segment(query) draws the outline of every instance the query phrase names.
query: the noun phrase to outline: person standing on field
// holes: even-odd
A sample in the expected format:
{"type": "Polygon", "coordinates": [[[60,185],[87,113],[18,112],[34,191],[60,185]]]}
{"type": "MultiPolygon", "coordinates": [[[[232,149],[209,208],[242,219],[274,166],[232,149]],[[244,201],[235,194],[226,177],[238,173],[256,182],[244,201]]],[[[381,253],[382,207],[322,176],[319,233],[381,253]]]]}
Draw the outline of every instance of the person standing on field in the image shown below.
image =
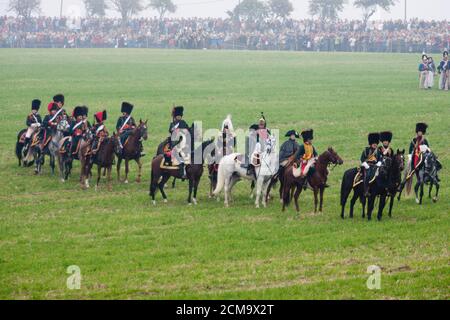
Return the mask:
{"type": "Polygon", "coordinates": [[[436,67],[434,61],[432,57],[428,57],[428,78],[427,85],[428,89],[432,89],[434,85],[434,77],[436,73],[436,67]]]}
{"type": "Polygon", "coordinates": [[[448,60],[448,51],[444,51],[443,54],[443,59],[440,63],[438,67],[438,71],[440,74],[439,89],[448,91],[450,86],[449,81],[450,83],[450,63],[448,60]]]}
{"type": "Polygon", "coordinates": [[[428,81],[429,70],[428,65],[428,58],[426,54],[422,55],[422,61],[419,65],[419,88],[422,89],[427,89],[428,81]]]}

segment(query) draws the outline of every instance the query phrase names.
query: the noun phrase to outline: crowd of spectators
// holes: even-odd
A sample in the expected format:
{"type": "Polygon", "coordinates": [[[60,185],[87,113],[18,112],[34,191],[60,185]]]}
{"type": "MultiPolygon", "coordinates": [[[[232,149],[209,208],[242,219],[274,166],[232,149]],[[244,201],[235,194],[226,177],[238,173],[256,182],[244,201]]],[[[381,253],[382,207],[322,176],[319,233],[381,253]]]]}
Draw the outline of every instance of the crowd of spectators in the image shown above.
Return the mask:
{"type": "Polygon", "coordinates": [[[326,23],[319,20],[298,20],[290,19],[282,20],[240,21],[218,18],[167,18],[162,20],[150,18],[135,18],[125,22],[116,18],[62,18],[40,17],[27,19],[2,16],[0,20],[0,47],[17,48],[96,48],[100,47],[113,48],[127,47],[132,48],[230,49],[268,50],[335,51],[390,52],[439,52],[450,46],[450,21],[422,21],[417,19],[406,21],[371,21],[365,26],[361,20],[340,20],[333,23],[326,23]]]}

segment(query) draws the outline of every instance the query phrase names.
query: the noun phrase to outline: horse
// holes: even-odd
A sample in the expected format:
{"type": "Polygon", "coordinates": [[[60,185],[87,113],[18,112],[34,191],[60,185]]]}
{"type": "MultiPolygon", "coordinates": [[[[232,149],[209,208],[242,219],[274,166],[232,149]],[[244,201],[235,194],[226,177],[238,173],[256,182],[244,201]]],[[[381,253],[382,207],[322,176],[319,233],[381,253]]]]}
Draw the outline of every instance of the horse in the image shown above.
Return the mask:
{"type": "Polygon", "coordinates": [[[50,165],[53,175],[55,170],[55,161],[57,160],[58,162],[61,180],[64,182],[64,166],[62,165],[61,158],[60,150],[61,146],[61,142],[64,138],[66,133],[70,127],[69,122],[64,118],[58,122],[56,129],[52,132],[51,139],[46,146],[43,151],[43,157],[47,154],[50,158],[50,165]]]}
{"type": "Polygon", "coordinates": [[[111,175],[112,167],[115,157],[115,149],[117,142],[118,137],[115,133],[110,137],[106,137],[101,141],[95,156],[92,160],[89,165],[89,173],[93,165],[96,164],[97,166],[97,179],[95,189],[98,190],[100,180],[102,175],[101,171],[103,168],[103,176],[107,175],[107,186],[109,191],[113,190],[112,189],[112,182],[111,175]]]}
{"type": "MultiPolygon", "coordinates": [[[[170,145],[170,139],[168,138],[167,137],[164,141],[159,144],[157,148],[156,155],[154,156],[163,155],[164,155],[165,151],[165,147],[166,148],[169,143],[170,145]]],[[[177,178],[175,176],[172,181],[172,188],[173,190],[176,186],[176,182],[177,178]]]]}
{"type": "MultiPolygon", "coordinates": [[[[351,199],[349,216],[353,219],[354,206],[357,200],[359,199],[362,205],[362,218],[365,218],[365,211],[367,199],[364,195],[364,188],[362,180],[355,181],[356,176],[358,173],[358,168],[353,168],[346,171],[344,174],[341,185],[340,201],[341,205],[341,218],[345,219],[345,208],[348,197],[353,189],[353,195],[351,199]]],[[[386,173],[386,181],[382,184],[386,184],[384,190],[379,190],[383,193],[381,195],[384,199],[380,198],[379,213],[380,220],[386,201],[386,197],[390,197],[389,212],[389,217],[391,217],[395,197],[401,178],[401,173],[404,168],[404,155],[405,151],[397,149],[396,153],[389,161],[391,165],[386,173]]],[[[385,166],[379,171],[385,172],[385,166]]],[[[377,181],[378,185],[380,185],[380,180],[377,181]]],[[[374,190],[375,193],[378,190],[374,190]]]]}
{"type": "Polygon", "coordinates": [[[135,160],[138,165],[138,177],[136,178],[136,182],[139,183],[141,182],[142,163],[140,159],[141,158],[140,141],[148,139],[148,135],[147,126],[148,120],[144,121],[140,120],[139,124],[136,128],[132,130],[129,136],[123,145],[123,149],[121,151],[119,145],[121,139],[117,139],[116,144],[115,151],[118,158],[117,165],[117,175],[119,183],[120,181],[120,172],[121,164],[122,160],[125,160],[125,176],[124,183],[128,184],[129,162],[131,160],[135,160]]]}
{"type": "MultiPolygon", "coordinates": [[[[414,188],[416,200],[416,203],[421,205],[423,203],[424,187],[425,184],[430,184],[428,196],[432,199],[433,202],[437,202],[438,198],[439,186],[438,172],[442,167],[436,156],[433,152],[430,151],[423,154],[424,159],[422,163],[415,169],[415,173],[417,180],[416,184],[414,188]],[[431,197],[431,194],[433,186],[436,186],[436,192],[435,197],[431,197]]],[[[407,180],[400,185],[399,191],[398,200],[400,200],[403,189],[406,183],[406,191],[408,195],[411,189],[413,177],[412,174],[407,180]]],[[[406,174],[409,175],[408,171],[406,174]]]]}
{"type": "Polygon", "coordinates": [[[295,166],[295,162],[290,163],[284,168],[282,180],[283,181],[282,198],[282,211],[284,212],[286,208],[290,203],[293,197],[295,205],[297,213],[299,211],[298,198],[305,183],[306,177],[304,176],[295,177],[293,173],[295,166]]]}
{"type": "MultiPolygon", "coordinates": [[[[181,174],[178,167],[168,168],[161,168],[161,165],[164,161],[164,155],[161,154],[154,157],[152,161],[152,166],[150,186],[150,192],[149,192],[153,205],[156,205],[155,194],[156,196],[156,189],[159,188],[165,202],[167,202],[167,196],[164,190],[164,187],[170,177],[181,178],[181,174]]],[[[202,163],[187,164],[185,169],[186,171],[186,177],[189,182],[189,190],[187,202],[190,206],[192,203],[197,204],[197,192],[199,183],[204,170],[203,168],[204,160],[204,153],[207,147],[213,143],[214,139],[203,142],[196,151],[191,151],[191,160],[194,161],[194,155],[201,151],[202,159],[202,163]]]]}
{"type": "Polygon", "coordinates": [[[320,199],[319,212],[322,212],[323,206],[323,196],[329,172],[327,167],[330,165],[334,165],[334,166],[343,164],[343,160],[331,146],[326,151],[319,156],[315,164],[315,169],[313,175],[309,176],[307,180],[310,187],[311,187],[314,194],[314,204],[315,208],[314,211],[316,214],[318,207],[318,196],[320,192],[320,199]]]}
{"type": "Polygon", "coordinates": [[[42,165],[42,149],[39,137],[39,131],[35,133],[34,133],[30,142],[30,145],[28,149],[26,154],[24,154],[23,155],[24,151],[22,147],[22,158],[23,165],[24,167],[28,167],[34,164],[35,164],[35,171],[34,169],[35,174],[39,174],[41,173],[42,165]]]}
{"type": "Polygon", "coordinates": [[[395,191],[398,187],[400,183],[402,169],[404,166],[404,151],[401,152],[397,149],[397,153],[389,157],[384,157],[381,166],[373,184],[369,185],[368,210],[367,214],[369,222],[371,219],[374,206],[375,200],[379,195],[379,200],[377,220],[381,221],[383,212],[386,202],[387,197],[391,197],[389,216],[392,217],[392,208],[395,196],[395,191]]]}

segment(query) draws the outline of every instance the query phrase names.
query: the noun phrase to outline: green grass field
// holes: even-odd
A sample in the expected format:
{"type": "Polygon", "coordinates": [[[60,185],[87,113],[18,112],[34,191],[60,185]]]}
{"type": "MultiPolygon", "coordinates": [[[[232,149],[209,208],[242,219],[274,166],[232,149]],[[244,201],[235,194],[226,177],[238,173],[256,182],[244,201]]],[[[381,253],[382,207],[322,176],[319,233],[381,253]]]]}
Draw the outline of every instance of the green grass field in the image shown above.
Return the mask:
{"type": "MultiPolygon", "coordinates": [[[[418,91],[417,68],[419,56],[409,55],[314,53],[124,50],[0,50],[0,158],[0,299],[151,299],[196,298],[319,299],[450,299],[449,237],[450,93],[437,91],[418,91]],[[18,168],[14,153],[16,134],[23,126],[33,98],[40,98],[46,106],[52,96],[60,92],[65,93],[67,110],[79,104],[87,104],[92,112],[107,107],[109,114],[108,127],[112,130],[124,99],[135,104],[134,118],[149,119],[149,139],[144,145],[148,153],[153,155],[159,142],[166,137],[172,104],[184,104],[186,121],[203,120],[206,128],[219,127],[227,113],[232,113],[235,127],[248,128],[264,110],[270,127],[282,130],[315,128],[315,144],[320,152],[332,145],[344,159],[344,165],[335,169],[330,177],[331,188],[326,191],[324,213],[313,214],[312,192],[302,193],[300,218],[292,209],[283,214],[277,200],[269,208],[257,210],[249,198],[249,183],[241,182],[234,191],[234,202],[229,210],[207,196],[208,178],[203,176],[198,207],[186,206],[187,183],[179,183],[175,190],[168,189],[169,203],[151,206],[148,195],[151,155],[145,158],[143,183],[125,185],[115,182],[111,193],[105,189],[82,191],[77,183],[79,168],[77,163],[70,181],[63,184],[49,173],[48,160],[42,176],[34,176],[32,168],[18,168]],[[428,139],[443,163],[441,197],[435,205],[428,198],[420,208],[411,197],[395,205],[392,219],[385,216],[381,222],[361,220],[359,212],[353,220],[339,218],[339,187],[344,170],[356,166],[369,131],[394,130],[393,148],[407,148],[418,120],[429,123],[428,139]],[[82,274],[81,290],[70,290],[66,288],[67,268],[70,264],[79,266],[82,274]],[[381,290],[367,290],[368,265],[381,266],[381,290]]],[[[132,165],[131,179],[135,178],[136,166],[132,165]]]]}

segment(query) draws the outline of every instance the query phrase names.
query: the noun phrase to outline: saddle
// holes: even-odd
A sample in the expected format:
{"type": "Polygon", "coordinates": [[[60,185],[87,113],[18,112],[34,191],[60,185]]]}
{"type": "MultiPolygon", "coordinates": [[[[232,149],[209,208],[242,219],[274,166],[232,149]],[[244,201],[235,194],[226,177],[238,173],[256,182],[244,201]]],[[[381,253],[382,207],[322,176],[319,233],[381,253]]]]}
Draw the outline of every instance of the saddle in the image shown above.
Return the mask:
{"type": "MultiPolygon", "coordinates": [[[[354,188],[363,182],[363,176],[362,171],[360,167],[357,168],[357,173],[353,181],[353,188],[354,188]]],[[[373,176],[369,181],[369,185],[373,183],[376,179],[378,175],[378,169],[379,171],[378,167],[373,175],[373,176]]]]}
{"type": "Polygon", "coordinates": [[[177,165],[173,165],[171,161],[171,163],[166,163],[166,160],[164,156],[161,161],[160,167],[161,169],[174,170],[179,170],[179,166],[177,165]]]}

